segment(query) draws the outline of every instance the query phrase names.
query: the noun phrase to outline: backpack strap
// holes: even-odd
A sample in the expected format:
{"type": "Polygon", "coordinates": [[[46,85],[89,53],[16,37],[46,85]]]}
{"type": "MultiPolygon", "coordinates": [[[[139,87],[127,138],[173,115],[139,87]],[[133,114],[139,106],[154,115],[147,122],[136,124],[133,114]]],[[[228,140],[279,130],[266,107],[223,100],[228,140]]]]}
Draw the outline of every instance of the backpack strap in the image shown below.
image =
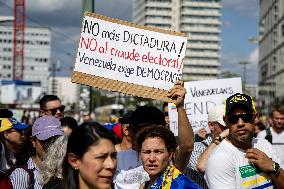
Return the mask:
{"type": "Polygon", "coordinates": [[[266,128],[265,131],[266,129],[266,134],[265,139],[268,140],[272,145],[272,134],[270,130],[270,128],[266,128]]]}
{"type": "Polygon", "coordinates": [[[208,147],[208,144],[203,141],[200,142],[205,146],[208,147]]]}
{"type": "Polygon", "coordinates": [[[28,169],[28,164],[27,163],[19,167],[20,168],[24,169],[28,174],[29,176],[29,180],[28,189],[34,189],[35,180],[34,179],[34,174],[33,170],[35,169],[28,169]]]}

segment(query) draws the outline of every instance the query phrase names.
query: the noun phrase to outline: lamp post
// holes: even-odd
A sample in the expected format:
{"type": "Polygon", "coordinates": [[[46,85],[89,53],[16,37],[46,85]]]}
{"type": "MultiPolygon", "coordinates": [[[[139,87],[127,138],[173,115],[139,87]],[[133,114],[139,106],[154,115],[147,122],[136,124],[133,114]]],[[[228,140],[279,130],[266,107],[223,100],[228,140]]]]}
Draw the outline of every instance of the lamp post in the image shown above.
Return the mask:
{"type": "Polygon", "coordinates": [[[59,71],[60,71],[60,67],[61,61],[59,60],[57,60],[56,63],[53,63],[51,68],[52,74],[52,94],[55,94],[56,92],[55,87],[56,89],[56,80],[55,82],[56,72],[59,71]]]}
{"type": "MultiPolygon", "coordinates": [[[[95,0],[83,0],[82,3],[83,1],[82,10],[82,18],[83,20],[83,15],[85,11],[88,11],[94,13],[95,9],[95,0]]],[[[93,101],[92,96],[93,98],[93,90],[91,85],[89,88],[89,114],[90,116],[93,110],[93,101]]]]}
{"type": "Polygon", "coordinates": [[[244,80],[243,78],[244,85],[244,89],[246,86],[246,68],[247,64],[251,63],[247,61],[240,61],[239,64],[243,66],[243,76],[244,80]]]}

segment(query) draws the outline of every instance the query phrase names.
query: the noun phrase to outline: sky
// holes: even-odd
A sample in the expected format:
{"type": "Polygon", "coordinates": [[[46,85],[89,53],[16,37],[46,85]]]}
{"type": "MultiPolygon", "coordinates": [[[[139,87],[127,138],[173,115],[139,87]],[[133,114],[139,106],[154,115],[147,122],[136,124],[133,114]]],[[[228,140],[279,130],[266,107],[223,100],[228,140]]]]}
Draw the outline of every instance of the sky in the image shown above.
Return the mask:
{"type": "MultiPolygon", "coordinates": [[[[248,61],[251,63],[247,65],[247,84],[257,84],[258,45],[249,41],[250,37],[257,37],[258,33],[258,0],[222,0],[222,15],[221,19],[222,23],[221,44],[221,71],[231,71],[243,77],[243,67],[238,63],[241,61],[248,61]]],[[[50,28],[52,32],[51,50],[52,64],[59,60],[61,63],[59,75],[70,76],[75,59],[80,33],[80,20],[82,9],[81,0],[26,0],[26,26],[42,26],[50,28]]],[[[131,21],[132,17],[132,0],[95,0],[95,12],[108,16],[125,20],[131,21]]],[[[0,0],[0,15],[13,15],[13,0],[0,0]]]]}

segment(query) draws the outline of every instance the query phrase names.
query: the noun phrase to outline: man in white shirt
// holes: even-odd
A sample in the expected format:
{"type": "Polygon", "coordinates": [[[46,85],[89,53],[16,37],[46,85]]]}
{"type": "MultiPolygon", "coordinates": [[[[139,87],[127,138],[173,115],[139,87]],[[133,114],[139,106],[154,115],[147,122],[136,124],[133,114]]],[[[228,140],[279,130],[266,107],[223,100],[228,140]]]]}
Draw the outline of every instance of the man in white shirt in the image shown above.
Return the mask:
{"type": "Polygon", "coordinates": [[[259,138],[265,138],[273,145],[274,151],[275,149],[280,158],[280,162],[278,163],[282,166],[280,167],[284,167],[284,108],[283,106],[281,107],[277,107],[273,108],[271,115],[272,125],[271,127],[264,130],[260,132],[257,136],[259,138]]]}
{"type": "Polygon", "coordinates": [[[266,140],[258,138],[254,138],[254,131],[255,121],[258,116],[252,98],[247,95],[238,93],[229,97],[226,101],[226,107],[224,121],[229,130],[229,136],[220,143],[213,151],[210,155],[206,165],[205,178],[209,187],[219,189],[240,188],[244,189],[253,188],[272,188],[275,186],[278,188],[284,188],[284,170],[278,165],[279,158],[275,151],[272,149],[272,145],[266,140]]]}

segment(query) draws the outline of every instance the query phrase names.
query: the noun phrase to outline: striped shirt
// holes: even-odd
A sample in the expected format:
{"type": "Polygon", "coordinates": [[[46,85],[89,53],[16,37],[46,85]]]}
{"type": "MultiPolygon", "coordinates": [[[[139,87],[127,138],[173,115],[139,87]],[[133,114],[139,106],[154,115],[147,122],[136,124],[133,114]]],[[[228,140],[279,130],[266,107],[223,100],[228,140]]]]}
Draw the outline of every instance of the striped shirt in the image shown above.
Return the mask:
{"type": "Polygon", "coordinates": [[[212,141],[212,140],[211,136],[208,136],[207,139],[206,139],[201,142],[195,142],[194,144],[194,148],[191,155],[189,162],[188,167],[194,170],[197,170],[197,161],[200,156],[207,148],[212,141]]]}
{"type": "MultiPolygon", "coordinates": [[[[29,175],[23,168],[17,168],[11,173],[10,178],[14,189],[28,189],[28,186],[30,182],[29,179],[30,176],[29,175]]],[[[39,173],[39,169],[33,161],[30,157],[27,163],[28,165],[28,169],[32,170],[34,174],[34,189],[42,189],[42,185],[41,187],[39,180],[40,182],[39,173]]]]}
{"type": "Polygon", "coordinates": [[[191,179],[201,187],[205,189],[209,188],[208,187],[204,178],[204,175],[198,172],[197,167],[197,161],[201,154],[206,150],[208,146],[212,141],[212,139],[210,135],[209,137],[201,142],[195,142],[194,144],[194,148],[191,155],[188,166],[185,170],[184,173],[187,177],[191,179]]]}

